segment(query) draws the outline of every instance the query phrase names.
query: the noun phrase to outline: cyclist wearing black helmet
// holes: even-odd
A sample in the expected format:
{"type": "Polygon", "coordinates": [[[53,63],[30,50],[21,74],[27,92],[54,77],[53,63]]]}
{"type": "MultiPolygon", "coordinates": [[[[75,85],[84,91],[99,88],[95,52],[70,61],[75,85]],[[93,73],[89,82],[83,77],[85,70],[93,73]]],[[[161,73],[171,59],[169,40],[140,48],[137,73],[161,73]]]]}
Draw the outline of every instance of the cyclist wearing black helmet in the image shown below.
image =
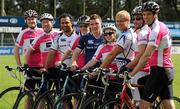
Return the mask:
{"type": "MultiPolygon", "coordinates": [[[[23,48],[24,52],[25,53],[26,53],[28,48],[37,35],[41,34],[43,32],[42,29],[38,28],[37,27],[37,21],[38,15],[36,11],[31,9],[29,9],[24,13],[24,17],[28,27],[20,32],[16,40],[16,42],[14,50],[14,54],[16,62],[18,66],[18,67],[22,67],[22,63],[20,57],[19,51],[21,47],[23,48]]],[[[41,53],[37,50],[32,54],[30,56],[28,61],[27,59],[25,64],[27,64],[30,68],[31,69],[39,69],[43,67],[43,66],[40,56],[41,58],[41,53]]],[[[27,80],[25,84],[29,89],[34,89],[37,82],[33,80],[27,80]]],[[[29,105],[31,105],[32,98],[30,97],[28,97],[26,101],[28,103],[26,103],[27,105],[23,108],[25,109],[29,109],[29,105]]],[[[38,72],[32,72],[35,74],[38,72]]]]}
{"type": "Polygon", "coordinates": [[[143,13],[143,18],[145,22],[151,29],[146,49],[144,53],[141,57],[138,63],[134,69],[130,74],[130,75],[134,75],[145,66],[145,65],[149,60],[150,68],[150,75],[146,83],[145,84],[144,92],[142,96],[142,100],[140,104],[140,108],[142,109],[146,109],[150,108],[151,105],[154,100],[159,96],[162,101],[164,109],[175,109],[175,107],[174,103],[172,99],[173,95],[173,85],[172,85],[174,77],[174,73],[173,66],[171,58],[171,49],[172,47],[170,33],[168,28],[164,23],[159,21],[158,18],[158,14],[160,9],[159,5],[156,2],[150,1],[143,3],[142,9],[143,13]]]}
{"type": "MultiPolygon", "coordinates": [[[[143,54],[146,48],[148,42],[149,32],[150,34],[150,29],[144,22],[142,12],[142,6],[136,6],[133,10],[131,15],[132,15],[133,22],[134,26],[134,31],[137,35],[136,42],[137,44],[134,45],[135,51],[135,59],[126,65],[127,66],[121,69],[122,70],[133,69],[137,64],[140,58],[143,54]]],[[[142,79],[140,78],[147,78],[147,75],[149,75],[150,69],[150,67],[148,63],[147,63],[145,67],[136,74],[132,80],[133,83],[136,84],[137,84],[137,82],[141,79],[142,82],[142,79]]],[[[141,92],[142,88],[139,88],[139,90],[138,89],[136,86],[135,90],[131,90],[133,97],[134,101],[135,99],[136,105],[137,107],[138,105],[140,100],[140,96],[139,91],[140,90],[141,92]]],[[[143,79],[143,81],[144,82],[140,84],[144,84],[145,79],[143,79]]]]}

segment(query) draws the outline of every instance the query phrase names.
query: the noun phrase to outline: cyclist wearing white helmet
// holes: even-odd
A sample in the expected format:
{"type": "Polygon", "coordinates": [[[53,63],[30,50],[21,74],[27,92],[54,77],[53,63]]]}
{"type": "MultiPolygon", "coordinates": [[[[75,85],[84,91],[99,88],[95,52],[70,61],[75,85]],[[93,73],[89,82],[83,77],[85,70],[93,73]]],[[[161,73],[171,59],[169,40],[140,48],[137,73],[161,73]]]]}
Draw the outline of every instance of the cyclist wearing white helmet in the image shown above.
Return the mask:
{"type": "MultiPolygon", "coordinates": [[[[19,51],[22,46],[24,53],[26,53],[28,48],[37,35],[41,34],[43,32],[42,29],[36,27],[37,23],[38,14],[37,13],[35,10],[29,9],[24,13],[24,17],[27,24],[28,28],[25,29],[20,32],[16,40],[16,42],[14,50],[14,54],[16,62],[18,66],[18,67],[22,67],[22,63],[20,57],[19,51]]],[[[30,55],[30,59],[27,60],[25,57],[25,61],[26,60],[25,64],[26,64],[30,67],[30,71],[32,69],[39,69],[43,67],[43,65],[41,59],[41,53],[37,50],[32,54],[30,55]]],[[[35,88],[35,83],[36,85],[37,81],[31,80],[27,80],[25,84],[28,88],[33,89],[35,88]]],[[[23,108],[25,109],[29,108],[30,102],[31,104],[32,98],[30,97],[28,97],[26,101],[28,103],[26,103],[27,105],[23,108]]],[[[35,75],[37,75],[37,72],[30,72],[33,73],[35,75]]]]}
{"type": "Polygon", "coordinates": [[[83,15],[79,17],[77,21],[77,23],[80,29],[80,32],[81,36],[85,35],[90,32],[89,25],[90,17],[86,15],[83,15]]]}
{"type": "MultiPolygon", "coordinates": [[[[79,25],[80,32],[80,36],[83,36],[89,33],[90,31],[89,25],[90,17],[86,15],[83,15],[79,17],[77,21],[78,27],[79,25]]],[[[78,68],[82,68],[85,64],[85,54],[83,49],[83,52],[81,52],[77,60],[77,65],[80,67],[78,68]]],[[[79,41],[81,37],[79,37],[78,41],[79,43],[79,41]]]]}
{"type": "Polygon", "coordinates": [[[156,98],[157,98],[158,95],[162,101],[164,109],[175,109],[175,107],[174,103],[172,99],[173,95],[173,90],[172,92],[173,85],[172,85],[174,77],[174,73],[173,66],[171,58],[171,49],[172,47],[171,42],[171,38],[170,36],[168,27],[163,23],[158,20],[158,16],[160,7],[157,3],[152,1],[148,1],[143,4],[142,8],[143,14],[143,18],[145,22],[151,29],[147,46],[144,53],[141,57],[138,63],[134,69],[134,70],[129,74],[133,76],[145,66],[148,61],[149,61],[150,67],[150,74],[148,79],[146,83],[145,84],[144,91],[142,96],[142,100],[140,103],[140,108],[143,109],[148,109],[156,98]]]}

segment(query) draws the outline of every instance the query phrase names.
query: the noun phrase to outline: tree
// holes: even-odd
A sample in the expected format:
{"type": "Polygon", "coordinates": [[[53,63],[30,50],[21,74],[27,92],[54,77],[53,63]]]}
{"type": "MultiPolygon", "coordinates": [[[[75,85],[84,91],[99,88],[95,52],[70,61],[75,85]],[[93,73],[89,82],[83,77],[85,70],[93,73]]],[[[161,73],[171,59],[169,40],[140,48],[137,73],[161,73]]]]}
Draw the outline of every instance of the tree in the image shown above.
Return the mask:
{"type": "MultiPolygon", "coordinates": [[[[54,7],[54,0],[5,0],[5,10],[7,15],[12,16],[22,16],[23,12],[29,9],[34,9],[40,14],[45,13],[43,12],[48,12],[52,14],[54,13],[54,8],[56,8],[57,16],[59,16],[64,12],[72,14],[76,19],[81,15],[83,14],[83,0],[56,0],[57,4],[56,3],[56,7],[54,7]]],[[[172,21],[180,21],[180,1],[178,0],[153,0],[156,1],[161,7],[160,12],[161,10],[160,18],[161,20],[172,21]]],[[[110,12],[111,6],[111,0],[85,0],[86,4],[86,15],[90,15],[94,13],[96,13],[100,15],[104,20],[108,18],[110,18],[111,14],[111,10],[110,12]]],[[[139,0],[114,0],[114,16],[119,11],[124,9],[131,13],[132,9],[139,4],[139,0]]],[[[150,0],[142,0],[142,2],[145,2],[150,0]]]]}

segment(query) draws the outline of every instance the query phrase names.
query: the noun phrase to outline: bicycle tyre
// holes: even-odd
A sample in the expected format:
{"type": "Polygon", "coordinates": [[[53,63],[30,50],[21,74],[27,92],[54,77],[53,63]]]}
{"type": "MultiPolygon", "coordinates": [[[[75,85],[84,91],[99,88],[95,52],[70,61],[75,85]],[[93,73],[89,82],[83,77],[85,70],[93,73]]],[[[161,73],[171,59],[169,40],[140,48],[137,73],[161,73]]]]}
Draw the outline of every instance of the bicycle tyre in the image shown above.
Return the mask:
{"type": "Polygon", "coordinates": [[[174,104],[175,102],[176,109],[179,109],[180,107],[180,98],[179,98],[175,96],[173,96],[174,104]]]}
{"type": "Polygon", "coordinates": [[[45,108],[46,109],[53,109],[54,102],[56,94],[57,94],[57,90],[50,90],[43,93],[43,94],[38,96],[33,104],[32,109],[38,109],[39,107],[40,106],[45,108]]]}
{"type": "Polygon", "coordinates": [[[82,106],[82,108],[80,109],[98,109],[101,104],[102,104],[101,97],[97,96],[92,96],[90,97],[86,100],[82,106]]]}
{"type": "Polygon", "coordinates": [[[97,109],[113,109],[111,108],[115,109],[119,109],[120,106],[117,100],[109,100],[105,102],[97,109]],[[112,107],[113,106],[115,107],[112,107]]]}
{"type": "Polygon", "coordinates": [[[20,93],[20,87],[10,87],[6,89],[0,93],[0,109],[13,109],[13,107],[16,102],[18,97],[19,97],[20,93]]]}
{"type": "MultiPolygon", "coordinates": [[[[175,104],[175,106],[177,109],[180,108],[180,98],[173,96],[173,100],[175,104]]],[[[153,109],[164,109],[163,104],[162,105],[161,101],[157,103],[157,107],[156,105],[153,109]]]]}
{"type": "Polygon", "coordinates": [[[68,94],[67,94],[61,97],[59,96],[56,97],[55,105],[54,105],[53,109],[63,109],[67,107],[66,103],[67,104],[69,104],[69,105],[68,109],[71,109],[73,106],[73,102],[72,104],[73,100],[72,102],[72,97],[80,97],[81,95],[81,93],[70,93],[68,94]]]}
{"type": "MultiPolygon", "coordinates": [[[[38,90],[28,90],[30,91],[26,91],[21,94],[18,98],[15,105],[14,104],[14,109],[24,109],[25,105],[27,102],[26,101],[28,96],[32,97],[32,101],[30,105],[29,103],[28,106],[33,106],[32,105],[35,99],[38,92],[38,90]]],[[[30,108],[32,107],[28,107],[30,108]]]]}

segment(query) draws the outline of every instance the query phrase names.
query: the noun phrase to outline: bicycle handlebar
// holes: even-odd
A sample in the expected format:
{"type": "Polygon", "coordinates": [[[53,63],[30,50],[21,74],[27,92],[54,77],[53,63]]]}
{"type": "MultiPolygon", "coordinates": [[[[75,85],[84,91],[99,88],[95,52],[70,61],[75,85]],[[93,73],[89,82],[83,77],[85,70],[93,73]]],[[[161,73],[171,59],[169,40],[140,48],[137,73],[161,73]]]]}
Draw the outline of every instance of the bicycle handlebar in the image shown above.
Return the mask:
{"type": "Polygon", "coordinates": [[[114,73],[114,71],[112,70],[108,70],[110,71],[104,72],[102,69],[101,72],[100,72],[102,76],[101,75],[101,80],[104,85],[109,86],[109,84],[110,83],[106,82],[105,78],[110,77],[123,78],[123,82],[124,80],[123,85],[125,85],[125,83],[128,87],[129,88],[133,90],[136,88],[132,86],[130,81],[129,81],[132,77],[129,76],[127,71],[126,71],[122,74],[114,73]]]}
{"type": "MultiPolygon", "coordinates": [[[[15,78],[15,79],[18,79],[18,77],[16,76],[16,74],[14,74],[12,71],[14,70],[15,72],[16,70],[20,72],[22,72],[23,75],[23,74],[25,79],[35,79],[35,80],[40,80],[41,79],[41,77],[32,76],[28,75],[29,72],[33,71],[33,72],[41,73],[42,71],[36,69],[32,69],[30,70],[28,66],[25,66],[25,67],[17,67],[17,68],[13,68],[8,66],[5,66],[5,67],[9,72],[11,77],[15,78]]],[[[43,73],[42,73],[43,74],[43,73]]],[[[43,75],[42,76],[43,76],[43,75]]]]}

